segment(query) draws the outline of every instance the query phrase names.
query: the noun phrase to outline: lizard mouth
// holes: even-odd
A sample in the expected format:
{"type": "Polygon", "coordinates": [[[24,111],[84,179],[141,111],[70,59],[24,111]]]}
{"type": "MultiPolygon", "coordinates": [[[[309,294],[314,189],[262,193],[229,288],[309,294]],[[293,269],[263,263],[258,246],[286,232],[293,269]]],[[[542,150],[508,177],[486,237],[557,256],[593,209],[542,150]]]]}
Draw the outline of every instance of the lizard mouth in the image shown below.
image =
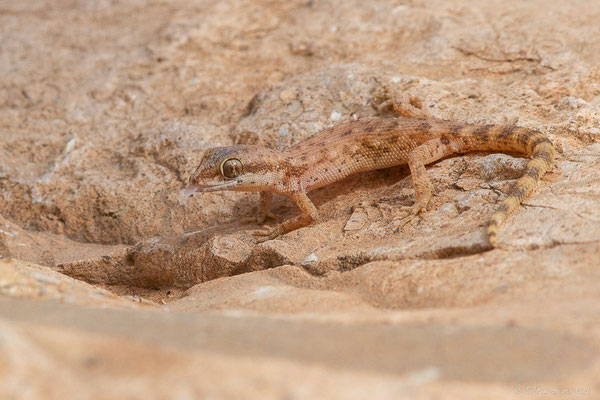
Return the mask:
{"type": "Polygon", "coordinates": [[[184,191],[184,196],[187,197],[192,196],[196,191],[203,192],[207,192],[230,189],[238,185],[239,181],[235,180],[221,183],[200,185],[192,184],[187,186],[184,191]]]}

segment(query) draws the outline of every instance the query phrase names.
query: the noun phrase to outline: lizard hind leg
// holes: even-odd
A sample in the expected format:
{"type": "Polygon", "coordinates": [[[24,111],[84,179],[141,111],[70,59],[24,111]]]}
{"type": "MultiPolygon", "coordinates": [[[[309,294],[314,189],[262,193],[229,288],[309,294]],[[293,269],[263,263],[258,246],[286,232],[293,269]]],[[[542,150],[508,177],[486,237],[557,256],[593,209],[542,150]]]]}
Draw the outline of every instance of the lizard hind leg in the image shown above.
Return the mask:
{"type": "Polygon", "coordinates": [[[399,97],[386,100],[377,106],[377,110],[379,114],[385,114],[386,110],[389,109],[395,114],[401,117],[430,118],[432,116],[422,109],[423,105],[420,99],[416,97],[404,94],[399,97]]]}
{"type": "Polygon", "coordinates": [[[447,141],[438,138],[427,141],[410,152],[408,156],[408,163],[411,174],[415,198],[415,202],[413,206],[401,208],[397,214],[393,219],[392,224],[395,225],[394,229],[399,230],[412,220],[412,218],[426,211],[432,196],[432,186],[431,181],[425,169],[425,165],[435,162],[453,153],[454,151],[447,141]]]}

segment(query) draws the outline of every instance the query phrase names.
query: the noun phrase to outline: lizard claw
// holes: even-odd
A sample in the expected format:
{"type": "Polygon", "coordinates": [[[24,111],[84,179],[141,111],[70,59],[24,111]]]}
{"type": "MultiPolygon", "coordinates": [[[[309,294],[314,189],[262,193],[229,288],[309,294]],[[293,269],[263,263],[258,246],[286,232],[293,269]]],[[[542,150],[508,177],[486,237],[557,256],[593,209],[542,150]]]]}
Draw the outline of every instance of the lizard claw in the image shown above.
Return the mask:
{"type": "Polygon", "coordinates": [[[269,240],[272,240],[281,235],[282,231],[280,226],[274,227],[275,228],[264,226],[263,225],[263,229],[254,231],[252,234],[255,236],[260,236],[260,237],[257,241],[258,243],[262,243],[269,240]]]}

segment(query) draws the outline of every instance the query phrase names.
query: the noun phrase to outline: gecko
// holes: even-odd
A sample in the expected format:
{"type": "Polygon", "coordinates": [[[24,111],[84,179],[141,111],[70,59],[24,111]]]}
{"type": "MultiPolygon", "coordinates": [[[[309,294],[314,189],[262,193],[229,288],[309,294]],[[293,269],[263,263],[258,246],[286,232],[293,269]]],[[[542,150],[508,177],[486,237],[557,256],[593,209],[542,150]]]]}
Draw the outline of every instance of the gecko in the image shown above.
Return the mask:
{"type": "Polygon", "coordinates": [[[288,197],[296,203],[302,213],[273,227],[256,231],[256,235],[263,236],[261,241],[270,240],[319,220],[319,213],[306,193],[357,173],[408,164],[412,179],[415,201],[407,210],[408,215],[417,215],[426,211],[432,197],[432,184],[424,166],[449,156],[478,151],[520,153],[530,158],[521,176],[492,215],[487,225],[487,237],[491,248],[496,247],[498,226],[533,192],[538,180],[551,168],[555,155],[555,149],[546,135],[534,129],[515,126],[470,124],[435,118],[434,117],[367,117],[326,128],[282,151],[256,145],[236,145],[210,148],[204,151],[198,166],[190,177],[186,195],[198,191],[207,192],[225,190],[261,192],[257,215],[251,219],[262,225],[267,217],[277,219],[271,210],[273,192],[288,197]]]}

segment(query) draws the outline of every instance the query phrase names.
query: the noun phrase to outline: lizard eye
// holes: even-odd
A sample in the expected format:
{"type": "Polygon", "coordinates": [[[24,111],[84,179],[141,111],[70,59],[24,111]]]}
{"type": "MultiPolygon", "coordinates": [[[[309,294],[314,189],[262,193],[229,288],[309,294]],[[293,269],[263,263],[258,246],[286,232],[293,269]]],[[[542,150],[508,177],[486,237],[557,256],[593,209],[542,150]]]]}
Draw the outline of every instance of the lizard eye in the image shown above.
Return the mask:
{"type": "Polygon", "coordinates": [[[235,158],[230,158],[223,161],[220,166],[220,171],[222,175],[226,178],[231,179],[238,177],[242,172],[243,168],[243,164],[239,159],[235,158]]]}

